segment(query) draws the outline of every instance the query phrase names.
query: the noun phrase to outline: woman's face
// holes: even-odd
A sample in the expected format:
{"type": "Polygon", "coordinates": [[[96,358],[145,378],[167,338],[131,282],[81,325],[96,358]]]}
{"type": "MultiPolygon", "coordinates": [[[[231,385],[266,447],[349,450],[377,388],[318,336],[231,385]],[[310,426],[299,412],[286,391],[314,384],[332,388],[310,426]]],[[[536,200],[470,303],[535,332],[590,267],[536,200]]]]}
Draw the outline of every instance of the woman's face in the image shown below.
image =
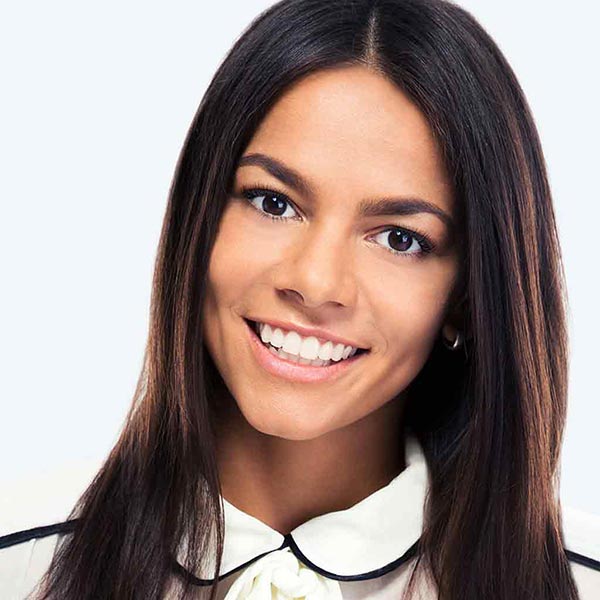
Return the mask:
{"type": "Polygon", "coordinates": [[[361,66],[313,73],[289,89],[270,110],[242,155],[210,259],[207,295],[203,313],[205,342],[224,381],[247,421],[260,432],[293,440],[311,439],[355,422],[379,409],[406,388],[423,366],[445,320],[445,304],[457,275],[457,255],[453,237],[454,200],[449,182],[425,117],[396,86],[361,66]],[[286,323],[324,330],[369,350],[330,378],[314,381],[291,380],[269,371],[259,360],[245,319],[286,323]],[[367,210],[381,200],[396,201],[396,211],[367,210]],[[428,203],[433,212],[410,211],[410,199],[428,203]],[[413,233],[419,230],[427,241],[413,233]]]}

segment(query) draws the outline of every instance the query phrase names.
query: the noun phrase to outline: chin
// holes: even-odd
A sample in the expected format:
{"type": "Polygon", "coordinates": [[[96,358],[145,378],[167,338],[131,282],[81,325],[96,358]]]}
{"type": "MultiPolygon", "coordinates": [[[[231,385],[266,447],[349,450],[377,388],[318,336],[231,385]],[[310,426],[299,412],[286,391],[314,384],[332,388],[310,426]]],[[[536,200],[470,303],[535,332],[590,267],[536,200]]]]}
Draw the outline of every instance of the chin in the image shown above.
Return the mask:
{"type": "Polygon", "coordinates": [[[300,416],[287,413],[279,413],[271,408],[268,415],[262,414],[247,414],[242,411],[249,425],[263,434],[292,441],[306,441],[317,438],[331,430],[331,425],[328,427],[313,417],[309,417],[305,420],[300,416]]]}

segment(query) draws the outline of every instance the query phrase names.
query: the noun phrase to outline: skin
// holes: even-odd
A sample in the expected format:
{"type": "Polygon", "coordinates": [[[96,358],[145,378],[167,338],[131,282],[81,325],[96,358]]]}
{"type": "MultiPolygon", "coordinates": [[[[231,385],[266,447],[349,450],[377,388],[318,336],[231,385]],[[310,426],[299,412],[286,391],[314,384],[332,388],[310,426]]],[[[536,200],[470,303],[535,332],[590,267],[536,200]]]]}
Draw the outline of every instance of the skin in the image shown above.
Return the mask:
{"type": "Polygon", "coordinates": [[[457,331],[448,320],[446,302],[458,273],[457,251],[450,229],[434,214],[363,217],[357,214],[358,203],[365,198],[416,196],[455,216],[453,192],[429,126],[421,112],[396,86],[361,65],[310,74],[284,93],[266,116],[242,155],[258,152],[274,157],[300,173],[311,184],[312,196],[291,188],[256,164],[238,167],[211,256],[206,300],[203,310],[205,343],[223,380],[218,395],[217,455],[223,496],[230,502],[284,534],[313,516],[350,507],[387,483],[405,468],[403,431],[404,391],[422,368],[440,331],[451,341],[457,331]],[[297,384],[272,375],[258,365],[249,344],[244,317],[270,317],[329,329],[370,348],[370,352],[335,381],[297,384]],[[421,230],[437,245],[435,251],[418,258],[419,243],[411,237],[397,256],[389,250],[402,246],[386,229],[401,227],[421,230]],[[290,200],[278,211],[274,201],[264,203],[260,194],[251,202],[242,195],[241,186],[269,188],[290,200]],[[290,218],[276,222],[261,216],[258,211],[290,218]]]}

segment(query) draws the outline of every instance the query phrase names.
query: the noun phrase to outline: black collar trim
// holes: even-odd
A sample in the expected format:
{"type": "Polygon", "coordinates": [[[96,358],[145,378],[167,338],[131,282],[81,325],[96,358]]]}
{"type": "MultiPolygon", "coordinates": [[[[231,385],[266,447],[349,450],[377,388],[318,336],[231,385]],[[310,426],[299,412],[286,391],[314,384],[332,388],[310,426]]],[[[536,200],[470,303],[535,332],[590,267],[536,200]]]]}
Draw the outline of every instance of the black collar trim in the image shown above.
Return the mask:
{"type": "MultiPolygon", "coordinates": [[[[207,586],[213,584],[213,579],[205,579],[199,578],[180,564],[174,557],[172,563],[176,572],[177,572],[183,577],[194,585],[199,586],[207,586]]],[[[264,552],[256,556],[235,568],[217,578],[220,581],[239,571],[241,571],[255,561],[272,552],[283,549],[288,545],[286,540],[285,542],[278,548],[264,552]]]]}
{"type": "Polygon", "coordinates": [[[600,572],[600,561],[594,559],[567,549],[565,551],[568,558],[572,561],[593,569],[600,572]]]}
{"type": "Polygon", "coordinates": [[[359,581],[377,578],[395,569],[410,559],[417,554],[419,546],[419,540],[416,541],[403,555],[386,565],[377,569],[357,575],[337,575],[319,567],[310,561],[300,550],[289,533],[285,537],[294,555],[301,561],[314,571],[328,578],[340,581],[359,581]]]}
{"type": "Polygon", "coordinates": [[[39,538],[47,537],[56,534],[61,534],[73,532],[79,519],[74,519],[45,526],[41,526],[8,534],[0,537],[0,549],[5,548],[39,538]]]}
{"type": "MultiPolygon", "coordinates": [[[[314,571],[330,579],[341,581],[359,581],[377,578],[397,568],[417,554],[419,543],[418,539],[402,556],[381,568],[357,575],[340,575],[332,573],[319,567],[313,563],[304,555],[296,544],[290,533],[284,535],[284,541],[280,547],[260,554],[247,561],[241,565],[218,577],[218,582],[243,569],[264,556],[272,552],[289,547],[294,556],[314,571]]],[[[207,586],[213,583],[214,579],[203,579],[199,578],[185,568],[176,560],[174,560],[174,567],[177,572],[193,584],[199,586],[207,586]]]]}
{"type": "MultiPolygon", "coordinates": [[[[296,557],[313,570],[329,578],[344,581],[364,580],[378,577],[387,573],[404,563],[418,552],[418,541],[412,546],[407,551],[402,557],[379,569],[356,576],[341,576],[325,571],[306,558],[296,545],[292,537],[288,533],[279,550],[289,546],[296,557]]],[[[35,539],[47,537],[56,534],[65,534],[73,532],[79,520],[78,518],[45,526],[40,526],[0,536],[0,549],[6,548],[35,539]]],[[[564,550],[569,560],[600,572],[600,561],[567,549],[564,550]]],[[[174,559],[174,567],[176,571],[196,585],[210,585],[213,581],[197,578],[174,559]]],[[[257,556],[220,577],[217,579],[221,580],[242,569],[272,551],[268,551],[257,556]]]]}

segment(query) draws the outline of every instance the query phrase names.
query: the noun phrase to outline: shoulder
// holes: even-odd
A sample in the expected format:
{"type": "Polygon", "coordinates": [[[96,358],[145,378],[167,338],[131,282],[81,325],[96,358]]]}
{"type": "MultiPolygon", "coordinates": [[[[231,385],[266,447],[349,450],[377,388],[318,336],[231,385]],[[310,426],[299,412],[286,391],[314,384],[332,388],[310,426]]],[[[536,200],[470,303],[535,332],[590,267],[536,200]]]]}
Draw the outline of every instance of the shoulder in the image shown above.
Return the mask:
{"type": "Polygon", "coordinates": [[[22,600],[33,590],[49,566],[60,536],[69,533],[74,529],[75,521],[67,521],[49,525],[36,527],[11,533],[0,537],[0,590],[2,599],[10,600],[22,600]]]}
{"type": "Polygon", "coordinates": [[[563,507],[563,529],[566,551],[571,566],[571,570],[577,586],[581,600],[595,600],[599,599],[600,581],[600,515],[589,513],[570,507],[563,507]]]}
{"type": "Polygon", "coordinates": [[[48,568],[59,540],[63,535],[74,531],[75,520],[69,520],[70,514],[77,500],[94,475],[95,465],[90,464],[67,465],[52,472],[23,481],[2,484],[2,490],[0,496],[0,599],[5,600],[23,600],[34,588],[48,568]]]}

